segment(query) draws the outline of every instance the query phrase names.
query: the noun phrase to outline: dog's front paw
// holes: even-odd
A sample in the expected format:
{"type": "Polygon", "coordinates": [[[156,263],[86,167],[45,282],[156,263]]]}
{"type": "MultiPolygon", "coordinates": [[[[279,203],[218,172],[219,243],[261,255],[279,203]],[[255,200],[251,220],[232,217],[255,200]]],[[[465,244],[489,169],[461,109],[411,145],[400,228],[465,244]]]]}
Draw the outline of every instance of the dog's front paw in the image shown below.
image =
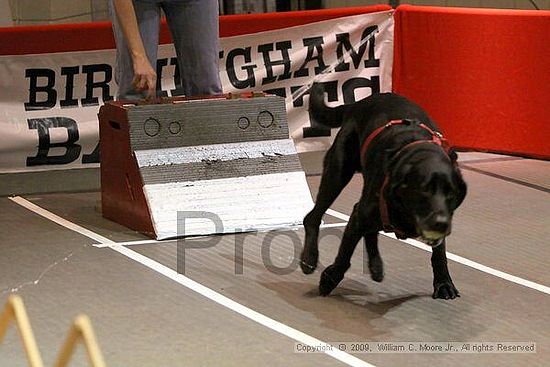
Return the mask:
{"type": "Polygon", "coordinates": [[[384,273],[383,262],[380,256],[377,256],[369,260],[369,264],[368,265],[372,280],[376,281],[377,282],[381,282],[384,278],[384,273]]]}
{"type": "Polygon", "coordinates": [[[460,296],[459,292],[452,282],[451,280],[443,282],[437,283],[434,284],[434,292],[432,296],[435,299],[439,298],[442,299],[453,299],[460,296]]]}
{"type": "Polygon", "coordinates": [[[328,266],[323,272],[321,276],[319,287],[319,294],[322,296],[328,296],[336,287],[341,281],[344,277],[345,271],[348,269],[342,270],[333,265],[328,266]]]}
{"type": "Polygon", "coordinates": [[[307,247],[302,251],[301,257],[300,266],[304,274],[309,274],[313,273],[317,266],[318,260],[318,251],[312,250],[307,247]]]}

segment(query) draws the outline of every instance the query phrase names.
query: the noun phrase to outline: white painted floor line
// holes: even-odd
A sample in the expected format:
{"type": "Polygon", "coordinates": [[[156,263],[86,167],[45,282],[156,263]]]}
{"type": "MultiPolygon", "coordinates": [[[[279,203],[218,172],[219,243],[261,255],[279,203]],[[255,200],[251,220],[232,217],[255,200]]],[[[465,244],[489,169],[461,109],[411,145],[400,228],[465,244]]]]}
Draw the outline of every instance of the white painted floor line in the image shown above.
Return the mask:
{"type": "MultiPolygon", "coordinates": [[[[148,239],[146,240],[140,240],[121,242],[117,242],[103,243],[93,244],[94,247],[101,248],[111,247],[115,245],[128,246],[144,245],[159,244],[163,244],[177,241],[177,239],[159,240],[148,239]]],[[[345,221],[340,223],[323,224],[319,227],[323,229],[326,228],[335,228],[344,227],[348,224],[345,221]]],[[[291,228],[289,229],[300,229],[304,226],[299,226],[291,228]]],[[[226,235],[231,235],[230,233],[226,235]]]]}
{"type": "MultiPolygon", "coordinates": [[[[447,252],[447,258],[458,263],[492,275],[500,278],[550,295],[550,287],[539,284],[504,272],[484,265],[455,254],[447,252]]],[[[413,239],[399,240],[393,233],[379,232],[383,235],[408,244],[431,253],[432,251],[431,247],[419,241],[413,239]]],[[[331,209],[328,209],[326,213],[336,218],[347,221],[351,218],[347,215],[331,209]]]]}
{"type": "Polygon", "coordinates": [[[62,226],[90,238],[103,244],[113,244],[109,248],[153,270],[199,294],[245,317],[298,342],[306,344],[313,347],[322,346],[327,347],[324,353],[350,366],[374,367],[374,366],[352,355],[334,348],[328,348],[329,344],[266,316],[234,301],[229,298],[206,287],[165,266],[122,245],[118,245],[113,241],[109,239],[58,216],[21,197],[12,197],[10,200],[45,218],[62,226]]]}
{"type": "Polygon", "coordinates": [[[158,244],[162,244],[169,243],[177,241],[176,239],[162,240],[156,240],[151,239],[147,240],[138,240],[122,242],[117,242],[103,243],[93,244],[92,246],[96,247],[97,248],[103,248],[117,246],[130,246],[143,245],[158,244]]]}
{"type": "Polygon", "coordinates": [[[347,215],[339,212],[332,209],[328,209],[326,212],[326,214],[328,214],[334,217],[342,220],[346,222],[348,222],[350,218],[351,217],[347,215]]]}
{"type": "Polygon", "coordinates": [[[101,243],[106,242],[114,242],[102,236],[78,225],[68,221],[63,218],[58,216],[19,196],[9,197],[10,200],[27,209],[50,220],[59,224],[69,229],[79,233],[101,243]]]}

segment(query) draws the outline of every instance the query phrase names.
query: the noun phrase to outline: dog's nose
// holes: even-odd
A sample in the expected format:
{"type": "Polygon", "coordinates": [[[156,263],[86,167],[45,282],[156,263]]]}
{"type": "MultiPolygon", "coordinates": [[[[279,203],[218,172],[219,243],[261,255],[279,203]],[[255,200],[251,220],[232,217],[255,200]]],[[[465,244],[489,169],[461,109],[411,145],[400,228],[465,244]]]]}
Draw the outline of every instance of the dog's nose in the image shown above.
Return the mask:
{"type": "Polygon", "coordinates": [[[449,216],[441,214],[437,214],[433,219],[432,226],[432,230],[439,232],[445,233],[448,231],[449,227],[449,216]]]}

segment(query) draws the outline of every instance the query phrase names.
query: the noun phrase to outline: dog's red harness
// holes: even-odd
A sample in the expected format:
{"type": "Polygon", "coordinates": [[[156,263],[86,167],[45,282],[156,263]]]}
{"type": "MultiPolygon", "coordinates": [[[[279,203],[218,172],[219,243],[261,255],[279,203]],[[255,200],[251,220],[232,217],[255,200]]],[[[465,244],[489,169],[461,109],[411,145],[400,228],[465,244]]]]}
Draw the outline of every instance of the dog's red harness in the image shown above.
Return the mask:
{"type": "MultiPolygon", "coordinates": [[[[427,139],[417,140],[407,144],[400,149],[395,155],[395,158],[412,147],[421,144],[435,144],[441,147],[448,156],[450,149],[450,145],[440,132],[435,131],[423,123],[419,123],[417,126],[425,130],[430,133],[432,139],[427,139]]],[[[389,182],[389,174],[385,173],[384,180],[379,193],[379,207],[383,230],[386,232],[394,232],[398,238],[406,238],[405,233],[394,227],[390,222],[388,206],[384,196],[384,192],[389,182]]],[[[361,160],[365,166],[365,158],[368,148],[372,141],[386,129],[396,125],[410,125],[412,121],[406,120],[391,120],[386,124],[376,129],[366,138],[361,147],[361,160]]]]}

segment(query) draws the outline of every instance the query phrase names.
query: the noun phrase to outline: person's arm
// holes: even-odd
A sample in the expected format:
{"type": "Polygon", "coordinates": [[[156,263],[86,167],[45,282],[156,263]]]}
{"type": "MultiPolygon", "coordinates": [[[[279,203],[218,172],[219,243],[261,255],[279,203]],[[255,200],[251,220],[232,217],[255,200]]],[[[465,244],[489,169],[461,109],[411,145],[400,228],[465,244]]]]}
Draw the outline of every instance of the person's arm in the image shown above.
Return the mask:
{"type": "Polygon", "coordinates": [[[147,90],[147,97],[155,97],[156,83],[157,76],[155,71],[148,60],[138,26],[134,8],[132,0],[114,0],[114,6],[118,21],[123,33],[133,61],[134,77],[133,84],[137,91],[147,90]]]}

